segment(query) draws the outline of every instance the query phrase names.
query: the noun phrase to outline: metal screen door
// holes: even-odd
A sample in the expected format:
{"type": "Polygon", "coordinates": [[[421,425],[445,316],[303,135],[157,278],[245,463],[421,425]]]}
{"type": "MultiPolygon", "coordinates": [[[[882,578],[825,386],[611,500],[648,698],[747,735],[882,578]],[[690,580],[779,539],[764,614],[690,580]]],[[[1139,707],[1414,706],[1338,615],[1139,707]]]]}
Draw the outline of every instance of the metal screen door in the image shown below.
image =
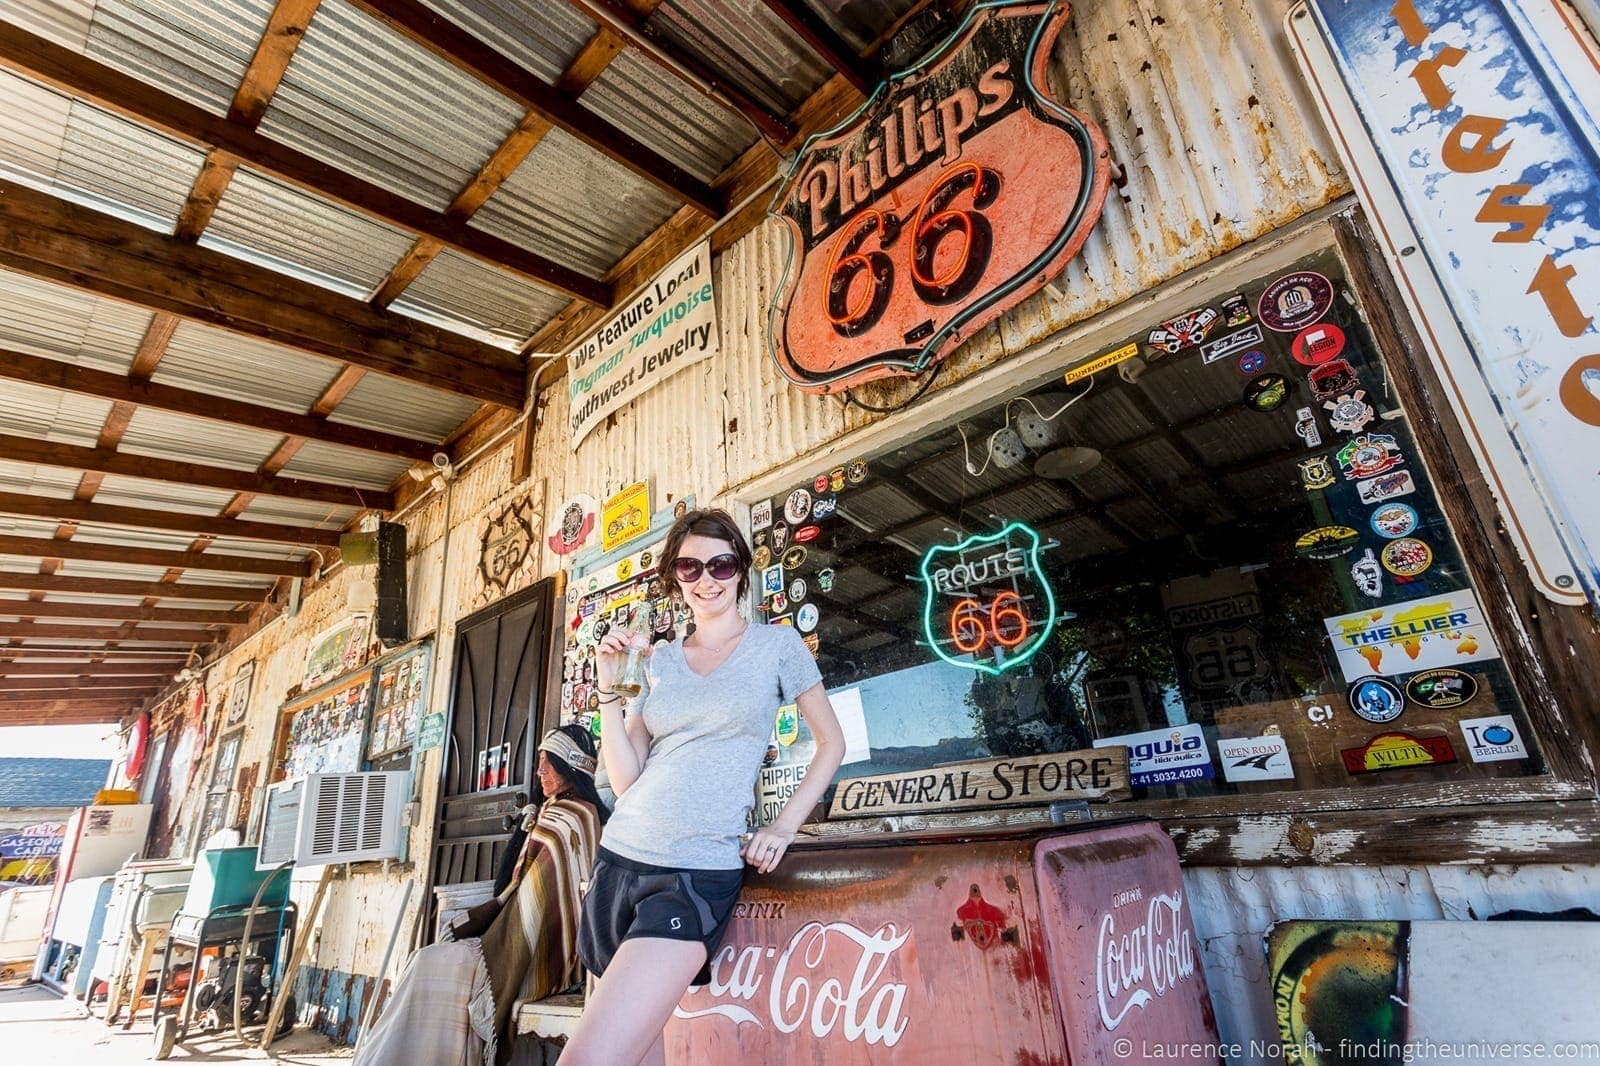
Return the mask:
{"type": "MultiPolygon", "coordinates": [[[[449,730],[444,741],[431,887],[493,880],[507,841],[506,818],[535,796],[534,759],[549,666],[554,581],[550,578],[460,621],[456,633],[449,730]]],[[[435,900],[430,890],[429,909],[431,918],[435,900]]],[[[430,935],[435,923],[431,920],[424,925],[430,935]]]]}

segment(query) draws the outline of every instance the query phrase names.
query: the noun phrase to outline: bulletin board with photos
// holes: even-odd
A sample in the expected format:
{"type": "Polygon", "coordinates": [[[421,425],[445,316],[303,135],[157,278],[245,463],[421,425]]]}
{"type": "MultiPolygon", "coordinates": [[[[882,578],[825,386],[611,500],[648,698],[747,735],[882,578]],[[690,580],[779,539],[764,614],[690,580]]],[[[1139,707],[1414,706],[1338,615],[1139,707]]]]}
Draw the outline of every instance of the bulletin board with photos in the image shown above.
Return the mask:
{"type": "MultiPolygon", "coordinates": [[[[1435,480],[1384,361],[1367,326],[1337,253],[1329,249],[1260,276],[1238,276],[1182,315],[1146,323],[1131,337],[957,420],[922,426],[917,438],[843,464],[829,463],[771,497],[749,501],[756,562],[753,585],[766,621],[793,626],[812,648],[855,753],[834,780],[1125,745],[1135,800],[1452,782],[1540,774],[1545,766],[1507,659],[1515,640],[1497,632],[1440,498],[1453,489],[1435,480]]],[[[792,787],[806,740],[778,724],[785,739],[762,780],[769,809],[792,787]]]]}

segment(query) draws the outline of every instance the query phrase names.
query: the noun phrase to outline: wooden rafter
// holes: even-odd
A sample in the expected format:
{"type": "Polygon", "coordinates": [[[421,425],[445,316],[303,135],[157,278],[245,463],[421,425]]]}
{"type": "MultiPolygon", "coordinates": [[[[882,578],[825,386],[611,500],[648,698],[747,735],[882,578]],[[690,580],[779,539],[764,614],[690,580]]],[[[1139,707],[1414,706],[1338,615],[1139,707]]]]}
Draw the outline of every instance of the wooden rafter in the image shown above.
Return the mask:
{"type": "Polygon", "coordinates": [[[218,632],[206,629],[181,629],[127,626],[123,627],[23,622],[0,623],[0,637],[27,639],[75,639],[89,641],[141,642],[186,645],[209,644],[221,638],[218,632]]]}
{"type": "Polygon", "coordinates": [[[98,663],[78,662],[11,662],[0,660],[0,678],[50,678],[63,679],[97,677],[113,677],[132,678],[151,677],[161,679],[169,678],[181,668],[183,659],[170,659],[163,663],[119,662],[98,663]]]}
{"type": "Polygon", "coordinates": [[[0,349],[0,377],[136,406],[148,407],[205,419],[266,430],[417,461],[427,461],[438,448],[434,443],[330,421],[319,416],[302,414],[151,382],[141,382],[124,376],[56,360],[0,349]]]}
{"type": "Polygon", "coordinates": [[[286,182],[339,203],[364,215],[438,240],[464,255],[520,274],[576,298],[604,304],[609,301],[609,289],[586,275],[486,232],[453,222],[437,211],[334,167],[250,129],[12,24],[0,22],[0,65],[78,98],[84,99],[190,144],[220,151],[286,182]]]}
{"type": "Polygon", "coordinates": [[[248,618],[248,612],[224,609],[166,608],[132,605],[84,604],[72,602],[0,599],[0,617],[49,618],[65,618],[94,620],[171,622],[221,626],[242,625],[248,618]]]}
{"type": "Polygon", "coordinates": [[[151,458],[108,450],[105,446],[90,448],[49,442],[36,438],[0,434],[0,460],[4,460],[218,489],[382,510],[393,509],[393,499],[390,493],[187,462],[151,458]]]}
{"type": "MultiPolygon", "coordinates": [[[[88,522],[130,527],[193,533],[216,537],[232,537],[281,543],[338,547],[339,531],[283,524],[189,514],[150,508],[136,508],[66,499],[40,497],[17,493],[0,493],[0,513],[51,519],[62,522],[88,522]]],[[[47,557],[59,557],[46,552],[47,557]]]]}
{"type": "Polygon", "coordinates": [[[95,697],[112,698],[152,695],[159,692],[164,683],[161,679],[131,677],[104,679],[78,679],[45,677],[12,679],[0,677],[0,700],[13,696],[25,699],[39,699],[57,697],[69,698],[76,694],[87,693],[95,697]]]}
{"type": "Polygon", "coordinates": [[[205,248],[184,243],[121,220],[15,184],[5,184],[0,199],[0,228],[7,236],[0,248],[0,264],[30,275],[350,363],[459,395],[520,410],[523,399],[523,369],[513,353],[376,309],[363,302],[205,248]]]}
{"type": "MultiPolygon", "coordinates": [[[[463,221],[473,216],[554,127],[541,112],[530,110],[446,209],[446,216],[463,221]]],[[[602,73],[623,47],[622,39],[604,27],[600,26],[557,80],[556,89],[574,98],[581,95],[602,73]]],[[[444,248],[439,242],[423,237],[418,239],[378,286],[371,300],[377,307],[387,307],[412,283],[444,248]]],[[[634,0],[639,4],[657,5],[661,0],[634,0]]]]}
{"type": "Polygon", "coordinates": [[[315,559],[276,559],[220,553],[139,548],[120,545],[87,543],[81,540],[63,541],[41,538],[0,535],[0,555],[116,563],[287,577],[308,577],[314,575],[317,565],[315,559]]]}
{"type": "Polygon", "coordinates": [[[767,8],[780,19],[831,67],[847,80],[852,86],[864,95],[871,93],[883,79],[884,73],[879,64],[860,55],[805,3],[794,0],[763,0],[767,8]]]}
{"type": "Polygon", "coordinates": [[[743,91],[729,78],[713,69],[696,56],[675,46],[628,5],[614,0],[567,0],[575,7],[637,48],[646,56],[680,80],[751,123],[762,135],[780,144],[787,144],[794,138],[796,129],[787,119],[775,113],[743,91]]]}
{"type": "Polygon", "coordinates": [[[58,574],[43,574],[0,572],[0,588],[8,589],[72,594],[132,596],[208,600],[225,603],[265,602],[271,591],[270,586],[231,586],[161,581],[148,581],[95,577],[65,576],[58,574]]]}
{"type": "Polygon", "coordinates": [[[724,206],[719,195],[703,182],[533,74],[443,18],[419,0],[351,0],[359,8],[452,65],[517,101],[525,109],[538,112],[556,126],[712,219],[719,216],[724,206]]]}
{"type": "Polygon", "coordinates": [[[114,722],[138,709],[144,700],[87,700],[81,699],[5,700],[0,702],[0,725],[9,726],[114,722]]]}

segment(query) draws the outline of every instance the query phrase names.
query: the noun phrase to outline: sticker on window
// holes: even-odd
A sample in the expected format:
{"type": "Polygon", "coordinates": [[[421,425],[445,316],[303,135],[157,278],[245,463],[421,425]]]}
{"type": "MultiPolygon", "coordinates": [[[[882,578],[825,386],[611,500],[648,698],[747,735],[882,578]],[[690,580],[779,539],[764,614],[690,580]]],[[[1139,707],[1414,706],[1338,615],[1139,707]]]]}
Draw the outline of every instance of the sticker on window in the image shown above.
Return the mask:
{"type": "Polygon", "coordinates": [[[1249,782],[1294,779],[1294,772],[1285,738],[1280,735],[1265,735],[1245,738],[1218,739],[1218,753],[1226,781],[1234,782],[1249,782]]]}
{"type": "Polygon", "coordinates": [[[1334,645],[1341,670],[1347,682],[1366,675],[1392,676],[1427,669],[1494,660],[1501,657],[1474,592],[1465,589],[1323,619],[1326,630],[1334,645]]]}
{"type": "Polygon", "coordinates": [[[1130,752],[1130,783],[1135,786],[1170,784],[1211,779],[1214,775],[1214,767],[1201,725],[1190,723],[1183,725],[1094,740],[1094,747],[1126,745],[1130,752]]]}

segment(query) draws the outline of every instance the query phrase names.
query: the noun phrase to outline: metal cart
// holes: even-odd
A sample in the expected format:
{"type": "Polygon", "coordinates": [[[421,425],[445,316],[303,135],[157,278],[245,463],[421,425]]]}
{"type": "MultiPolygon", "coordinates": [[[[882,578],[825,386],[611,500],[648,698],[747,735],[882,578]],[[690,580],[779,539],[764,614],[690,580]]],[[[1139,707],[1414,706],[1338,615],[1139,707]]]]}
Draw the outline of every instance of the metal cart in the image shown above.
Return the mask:
{"type": "MultiPolygon", "coordinates": [[[[296,933],[298,909],[292,901],[270,906],[228,905],[214,908],[202,916],[180,913],[174,920],[167,939],[155,993],[154,1059],[168,1059],[174,1047],[186,1037],[198,1011],[205,1011],[217,1022],[220,1012],[211,1011],[212,1002],[201,1002],[204,995],[198,978],[203,951],[214,948],[218,951],[216,973],[224,986],[215,995],[232,997],[233,979],[225,976],[231,972],[226,963],[231,959],[234,966],[246,966],[254,957],[271,962],[265,968],[266,997],[256,1003],[254,1010],[264,1019],[270,996],[279,994],[279,961],[289,956],[296,933]],[[161,1012],[165,988],[171,976],[174,948],[188,948],[193,951],[189,983],[181,1005],[171,1013],[161,1012]],[[250,942],[244,940],[247,920],[250,926],[250,942]]],[[[295,1015],[292,993],[279,1027],[283,1032],[292,1027],[295,1015]]]]}

